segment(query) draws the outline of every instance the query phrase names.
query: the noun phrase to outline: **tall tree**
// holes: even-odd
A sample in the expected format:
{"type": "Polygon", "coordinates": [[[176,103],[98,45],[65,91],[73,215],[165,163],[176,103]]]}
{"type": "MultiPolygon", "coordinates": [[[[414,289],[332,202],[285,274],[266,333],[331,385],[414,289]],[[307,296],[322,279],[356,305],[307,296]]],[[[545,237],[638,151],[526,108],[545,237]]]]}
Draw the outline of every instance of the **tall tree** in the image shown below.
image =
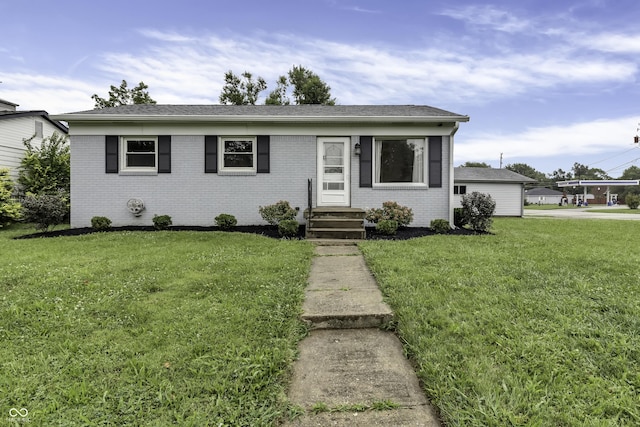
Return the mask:
{"type": "Polygon", "coordinates": [[[539,182],[543,182],[548,181],[546,174],[542,173],[531,166],[527,164],[523,163],[516,163],[512,164],[505,165],[505,169],[510,170],[514,172],[528,177],[536,180],[539,182]]]}
{"type": "Polygon", "coordinates": [[[252,74],[246,71],[241,74],[243,79],[237,76],[230,70],[225,75],[225,85],[219,97],[220,104],[243,105],[255,105],[259,95],[263,91],[267,88],[266,82],[262,77],[258,77],[256,81],[253,80],[252,74]]]}
{"type": "Polygon", "coordinates": [[[460,165],[460,167],[475,167],[486,168],[490,168],[492,167],[488,164],[484,162],[476,162],[468,161],[460,165]]]}
{"type": "Polygon", "coordinates": [[[272,105],[289,105],[290,101],[287,95],[290,87],[292,94],[294,103],[299,105],[304,104],[312,104],[335,105],[336,99],[331,97],[331,88],[317,74],[302,66],[295,66],[288,72],[287,76],[280,76],[278,80],[276,89],[269,94],[265,104],[272,105]]]}
{"type": "Polygon", "coordinates": [[[286,76],[279,76],[277,83],[277,88],[270,92],[266,100],[265,104],[270,105],[290,105],[290,101],[287,95],[288,83],[286,76]]]}
{"type": "Polygon", "coordinates": [[[156,104],[156,101],[151,98],[147,90],[148,86],[141,82],[136,87],[129,89],[126,80],[122,80],[121,86],[117,87],[113,85],[110,86],[109,95],[108,99],[102,98],[96,94],[91,97],[95,102],[94,109],[99,109],[124,105],[139,104],[156,104]]]}
{"type": "Polygon", "coordinates": [[[572,180],[572,176],[571,172],[566,172],[562,169],[560,168],[552,172],[550,175],[550,179],[555,182],[560,181],[572,180]]]}
{"type": "MultiPolygon", "coordinates": [[[[633,180],[640,179],[640,167],[633,165],[626,169],[623,173],[619,179],[624,180],[633,180]]],[[[626,186],[621,188],[620,189],[619,199],[620,197],[623,201],[628,194],[640,194],[640,186],[626,186]]]]}

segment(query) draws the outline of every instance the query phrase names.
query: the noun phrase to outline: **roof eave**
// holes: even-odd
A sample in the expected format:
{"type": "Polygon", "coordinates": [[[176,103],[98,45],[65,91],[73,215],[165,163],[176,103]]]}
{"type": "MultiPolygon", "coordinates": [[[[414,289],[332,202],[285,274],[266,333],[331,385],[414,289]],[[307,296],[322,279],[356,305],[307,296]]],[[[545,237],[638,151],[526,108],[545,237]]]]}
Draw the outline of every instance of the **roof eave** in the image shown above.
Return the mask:
{"type": "Polygon", "coordinates": [[[275,116],[253,115],[137,115],[115,114],[75,114],[63,114],[50,116],[52,119],[71,123],[76,122],[137,122],[141,121],[148,122],[198,122],[209,121],[224,122],[273,122],[306,123],[332,122],[347,123],[359,122],[370,123],[390,122],[401,123],[452,123],[469,121],[469,116],[347,116],[275,116]]]}

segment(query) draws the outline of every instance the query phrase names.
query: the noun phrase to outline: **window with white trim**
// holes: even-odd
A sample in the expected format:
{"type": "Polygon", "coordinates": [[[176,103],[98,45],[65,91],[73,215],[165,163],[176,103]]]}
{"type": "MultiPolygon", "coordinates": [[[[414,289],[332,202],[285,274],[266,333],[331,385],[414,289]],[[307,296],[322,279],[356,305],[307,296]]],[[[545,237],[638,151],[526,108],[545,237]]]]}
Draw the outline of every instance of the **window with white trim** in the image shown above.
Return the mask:
{"type": "Polygon", "coordinates": [[[220,137],[220,152],[219,159],[220,171],[241,171],[256,172],[256,137],[220,137]]]}
{"type": "Polygon", "coordinates": [[[122,137],[122,171],[157,171],[157,138],[153,137],[122,137]]]}
{"type": "Polygon", "coordinates": [[[397,138],[376,138],[374,145],[374,182],[377,184],[425,184],[425,179],[426,175],[425,170],[426,158],[425,153],[426,143],[424,138],[397,138]]]}

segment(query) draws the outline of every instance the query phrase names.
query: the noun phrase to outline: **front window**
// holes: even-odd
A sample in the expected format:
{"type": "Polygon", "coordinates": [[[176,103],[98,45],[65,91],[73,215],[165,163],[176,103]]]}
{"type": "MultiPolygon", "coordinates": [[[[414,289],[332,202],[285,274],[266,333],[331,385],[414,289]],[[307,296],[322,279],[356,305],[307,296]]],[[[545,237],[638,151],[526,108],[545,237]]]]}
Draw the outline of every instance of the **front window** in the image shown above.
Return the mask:
{"type": "Polygon", "coordinates": [[[375,182],[379,184],[404,183],[424,184],[425,170],[425,139],[414,139],[387,138],[383,139],[376,139],[375,144],[375,182]]]}
{"type": "Polygon", "coordinates": [[[221,170],[236,171],[255,171],[256,167],[256,142],[255,138],[239,137],[241,138],[221,138],[221,150],[222,154],[221,159],[221,170]]]}
{"type": "Polygon", "coordinates": [[[123,140],[123,170],[142,170],[140,171],[156,170],[157,160],[157,138],[141,137],[125,137],[123,140]]]}

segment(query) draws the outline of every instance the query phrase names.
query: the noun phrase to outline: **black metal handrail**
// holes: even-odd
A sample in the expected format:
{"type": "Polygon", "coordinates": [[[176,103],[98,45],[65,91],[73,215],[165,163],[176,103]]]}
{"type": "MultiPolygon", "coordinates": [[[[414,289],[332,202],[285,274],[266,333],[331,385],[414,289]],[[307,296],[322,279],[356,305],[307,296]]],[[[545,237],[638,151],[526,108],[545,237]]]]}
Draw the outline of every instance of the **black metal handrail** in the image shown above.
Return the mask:
{"type": "Polygon", "coordinates": [[[312,180],[310,177],[308,180],[308,219],[310,222],[312,215],[312,180]]]}

